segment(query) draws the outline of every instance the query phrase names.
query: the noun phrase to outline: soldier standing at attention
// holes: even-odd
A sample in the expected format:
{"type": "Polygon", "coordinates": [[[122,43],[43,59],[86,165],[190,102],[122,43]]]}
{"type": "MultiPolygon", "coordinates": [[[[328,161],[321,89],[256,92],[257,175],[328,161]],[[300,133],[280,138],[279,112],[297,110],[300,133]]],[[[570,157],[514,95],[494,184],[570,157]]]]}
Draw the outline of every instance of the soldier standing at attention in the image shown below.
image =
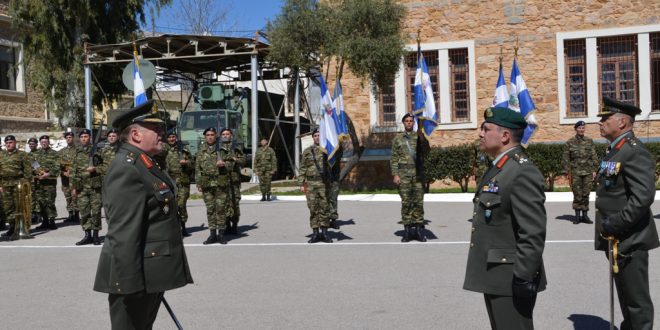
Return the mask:
{"type": "Polygon", "coordinates": [[[340,161],[343,155],[343,147],[340,143],[340,145],[335,152],[335,157],[336,161],[333,165],[329,167],[328,184],[328,190],[327,194],[328,200],[329,223],[329,227],[335,229],[339,229],[339,224],[337,223],[338,215],[338,197],[340,190],[340,180],[341,168],[340,161]]]}
{"type": "Polygon", "coordinates": [[[17,185],[25,181],[32,182],[32,168],[27,153],[17,149],[16,142],[16,138],[12,135],[8,135],[4,138],[6,150],[0,152],[0,194],[2,194],[4,213],[7,218],[7,221],[10,225],[9,230],[2,236],[12,237],[16,228],[19,216],[16,204],[17,185]]]}
{"type": "Polygon", "coordinates": [[[397,135],[392,141],[391,158],[390,164],[393,177],[393,181],[398,187],[400,197],[402,202],[401,213],[402,222],[404,226],[404,232],[401,242],[408,242],[412,239],[416,239],[421,242],[427,241],[422,232],[424,224],[424,210],[423,203],[424,195],[423,182],[424,178],[423,159],[428,152],[429,146],[428,140],[419,132],[414,132],[413,129],[415,120],[412,114],[407,113],[403,117],[402,121],[405,131],[397,135]]]}
{"type": "Polygon", "coordinates": [[[255,172],[259,179],[259,187],[262,194],[261,201],[271,201],[271,181],[272,177],[277,171],[277,160],[275,152],[269,145],[269,141],[265,136],[260,141],[260,148],[256,151],[255,158],[255,172]]]}
{"type": "Polygon", "coordinates": [[[216,130],[213,126],[204,130],[205,145],[201,145],[196,157],[195,164],[195,179],[198,191],[202,192],[204,202],[207,209],[207,219],[210,232],[210,236],[202,243],[206,245],[215,243],[226,244],[224,237],[225,228],[226,201],[228,188],[228,182],[221,184],[219,180],[220,167],[224,166],[224,162],[219,158],[219,147],[215,144],[217,143],[216,130]]]}
{"type": "Polygon", "coordinates": [[[238,224],[240,216],[241,184],[241,169],[244,164],[245,160],[244,154],[240,146],[234,143],[232,131],[228,128],[221,129],[221,139],[220,158],[221,160],[219,174],[220,172],[220,182],[221,186],[228,182],[228,189],[229,193],[226,197],[225,201],[226,207],[225,221],[228,228],[228,232],[232,234],[238,234],[238,224]]]}
{"type": "Polygon", "coordinates": [[[76,196],[80,213],[81,221],[81,225],[85,235],[76,245],[84,245],[89,244],[100,245],[98,234],[102,227],[101,220],[101,200],[102,176],[97,172],[96,155],[94,155],[94,148],[91,142],[91,131],[88,129],[83,129],[79,134],[81,145],[74,161],[74,178],[72,194],[76,196]]]}
{"type": "Polygon", "coordinates": [[[613,274],[622,314],[624,319],[620,326],[620,330],[653,330],[654,309],[649,290],[648,261],[649,257],[648,250],[656,248],[660,245],[651,206],[655,196],[655,162],[644,146],[635,136],[633,132],[634,116],[641,114],[641,109],[603,96],[603,107],[600,113],[600,134],[611,143],[606,154],[601,161],[597,175],[598,185],[596,192],[596,202],[595,249],[608,252],[608,237],[618,240],[618,273],[613,274]]]}
{"type": "Polygon", "coordinates": [[[590,224],[593,223],[588,217],[589,201],[589,196],[593,182],[596,176],[596,171],[598,161],[594,144],[592,139],[584,135],[586,129],[584,121],[579,121],[573,126],[577,134],[567,141],[563,154],[562,161],[562,165],[569,177],[574,198],[572,206],[575,211],[575,217],[572,224],[578,224],[582,222],[590,224]]]}
{"type": "Polygon", "coordinates": [[[328,201],[327,197],[328,185],[328,167],[327,156],[324,150],[319,146],[320,136],[318,128],[313,131],[312,135],[314,143],[303,151],[301,158],[298,180],[301,186],[301,191],[305,193],[310,214],[310,225],[313,231],[312,236],[307,243],[316,243],[321,241],[332,244],[332,240],[329,236],[327,230],[329,226],[328,201]],[[321,232],[319,235],[319,228],[321,232]]]}
{"type": "Polygon", "coordinates": [[[166,157],[167,171],[170,176],[176,183],[177,188],[176,192],[177,196],[177,212],[181,225],[182,236],[186,237],[190,236],[186,228],[186,223],[188,219],[187,206],[187,201],[190,195],[190,176],[194,174],[195,169],[194,160],[188,148],[178,141],[176,133],[170,132],[167,136],[167,143],[170,148],[166,157]]]}
{"type": "Polygon", "coordinates": [[[93,289],[98,292],[108,293],[109,310],[112,329],[152,329],[164,292],[193,283],[183,244],[176,212],[175,185],[167,175],[159,169],[152,157],[162,149],[161,135],[164,131],[164,122],[150,113],[154,101],[149,101],[116,118],[112,125],[121,130],[121,145],[116,154],[116,159],[108,167],[103,186],[104,206],[108,221],[108,231],[100,255],[93,289]]]}
{"type": "Polygon", "coordinates": [[[55,207],[57,179],[60,173],[60,161],[57,152],[50,147],[49,135],[42,135],[39,139],[41,149],[36,152],[35,158],[37,169],[36,179],[38,189],[36,193],[36,200],[38,208],[41,212],[43,221],[41,225],[36,228],[47,229],[57,229],[55,222],[57,215],[56,205],[55,207]]]}
{"type": "MultiPolygon", "coordinates": [[[[28,139],[28,146],[29,150],[28,157],[33,170],[33,179],[30,184],[32,193],[32,203],[31,208],[32,212],[31,217],[31,224],[38,224],[41,220],[41,211],[38,204],[37,199],[37,192],[40,188],[37,181],[38,171],[35,165],[39,142],[38,142],[37,138],[33,137],[28,139]]],[[[44,228],[41,225],[40,228],[44,228]]]]}
{"type": "Polygon", "coordinates": [[[493,165],[481,178],[474,199],[474,210],[472,222],[472,233],[463,289],[483,293],[492,329],[508,330],[533,329],[533,313],[537,292],[545,290],[546,282],[542,256],[545,244],[546,222],[544,179],[537,167],[531,162],[520,142],[527,124],[524,117],[518,112],[505,108],[494,107],[486,109],[479,135],[481,150],[494,158],[493,165]]]}
{"type": "Polygon", "coordinates": [[[69,214],[67,218],[64,222],[78,222],[79,220],[76,197],[71,195],[71,190],[72,186],[71,182],[73,171],[73,163],[78,150],[78,149],[74,142],[74,132],[65,132],[63,135],[66,141],[67,146],[58,151],[60,157],[61,171],[60,177],[62,186],[61,188],[66,200],[67,210],[69,214]]]}
{"type": "Polygon", "coordinates": [[[100,152],[102,161],[97,168],[98,174],[102,176],[106,174],[109,166],[113,161],[120,144],[118,134],[118,129],[113,128],[108,131],[107,136],[107,144],[102,148],[100,152]]]}

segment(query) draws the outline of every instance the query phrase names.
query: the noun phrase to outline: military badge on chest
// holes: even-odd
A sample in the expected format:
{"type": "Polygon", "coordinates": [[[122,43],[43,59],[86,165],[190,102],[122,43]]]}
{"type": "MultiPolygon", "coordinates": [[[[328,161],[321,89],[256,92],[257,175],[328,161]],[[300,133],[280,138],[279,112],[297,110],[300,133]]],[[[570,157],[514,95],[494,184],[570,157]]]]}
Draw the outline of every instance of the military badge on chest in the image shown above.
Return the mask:
{"type": "Polygon", "coordinates": [[[605,188],[609,188],[616,185],[616,181],[617,177],[621,170],[621,163],[619,162],[605,161],[601,161],[599,168],[598,175],[601,179],[602,183],[605,187],[605,188]]]}
{"type": "Polygon", "coordinates": [[[172,193],[168,185],[163,182],[158,183],[154,183],[154,188],[156,191],[156,196],[159,203],[164,214],[167,215],[169,214],[170,208],[169,204],[172,193]]]}
{"type": "MultiPolygon", "coordinates": [[[[493,180],[494,181],[490,181],[482,187],[482,192],[484,193],[497,194],[499,193],[499,185],[497,181],[493,180]]],[[[491,206],[495,206],[490,203],[491,202],[486,202],[485,206],[487,207],[484,211],[484,217],[486,222],[490,222],[492,218],[492,211],[491,206]]]]}

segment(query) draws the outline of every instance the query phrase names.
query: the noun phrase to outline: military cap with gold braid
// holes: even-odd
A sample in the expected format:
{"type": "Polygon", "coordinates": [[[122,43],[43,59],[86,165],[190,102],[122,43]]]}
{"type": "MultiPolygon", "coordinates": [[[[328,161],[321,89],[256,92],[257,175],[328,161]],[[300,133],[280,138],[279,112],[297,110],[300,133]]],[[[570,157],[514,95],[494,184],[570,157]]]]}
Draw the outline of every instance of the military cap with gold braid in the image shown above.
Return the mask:
{"type": "Polygon", "coordinates": [[[485,110],[484,114],[484,118],[485,122],[492,123],[502,127],[513,129],[524,129],[527,127],[527,123],[525,119],[519,112],[512,110],[508,108],[500,107],[490,107],[485,110]]]}
{"type": "Polygon", "coordinates": [[[165,124],[163,120],[159,118],[157,111],[153,106],[155,101],[150,100],[126,112],[119,116],[113,121],[112,126],[120,131],[132,124],[138,123],[142,123],[165,124]]]}
{"type": "Polygon", "coordinates": [[[612,115],[616,113],[620,113],[628,115],[634,117],[642,113],[641,109],[635,106],[612,99],[607,97],[602,98],[603,105],[600,112],[597,116],[601,117],[606,116],[612,115]]]}

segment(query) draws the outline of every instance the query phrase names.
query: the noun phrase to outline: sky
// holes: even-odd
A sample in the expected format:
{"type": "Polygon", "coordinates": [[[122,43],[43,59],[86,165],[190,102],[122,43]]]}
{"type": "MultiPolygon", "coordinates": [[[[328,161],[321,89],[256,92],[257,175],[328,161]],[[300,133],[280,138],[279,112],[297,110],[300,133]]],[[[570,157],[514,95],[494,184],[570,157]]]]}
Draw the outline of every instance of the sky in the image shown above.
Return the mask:
{"type": "MultiPolygon", "coordinates": [[[[229,5],[229,17],[227,25],[218,26],[218,30],[212,31],[212,35],[218,35],[242,37],[253,37],[256,30],[264,30],[268,19],[273,20],[280,13],[282,4],[285,0],[214,0],[219,9],[229,5]],[[229,31],[234,31],[234,33],[229,33],[229,31]]],[[[173,0],[172,5],[161,9],[160,15],[156,18],[156,32],[178,34],[186,34],[186,23],[181,21],[180,8],[181,0],[173,0]]],[[[147,24],[144,29],[151,32],[151,20],[147,12],[147,24]]]]}

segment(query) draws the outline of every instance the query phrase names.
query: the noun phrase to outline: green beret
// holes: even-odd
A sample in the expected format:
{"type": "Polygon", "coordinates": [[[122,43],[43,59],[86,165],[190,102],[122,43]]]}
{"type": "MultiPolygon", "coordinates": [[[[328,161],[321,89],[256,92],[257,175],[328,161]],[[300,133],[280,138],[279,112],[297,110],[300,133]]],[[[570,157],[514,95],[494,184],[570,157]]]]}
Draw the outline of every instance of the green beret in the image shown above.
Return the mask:
{"type": "Polygon", "coordinates": [[[524,129],[527,127],[527,123],[525,119],[519,112],[512,110],[508,108],[498,107],[493,107],[485,109],[484,116],[485,122],[492,123],[502,127],[513,129],[524,129]]]}
{"type": "Polygon", "coordinates": [[[642,113],[641,109],[633,105],[621,102],[607,97],[602,97],[603,105],[601,111],[597,116],[602,117],[611,115],[616,113],[620,113],[628,115],[634,117],[642,113]]]}
{"type": "Polygon", "coordinates": [[[153,107],[154,103],[153,99],[146,102],[123,113],[116,118],[113,122],[111,126],[121,131],[122,130],[132,124],[137,123],[145,123],[166,124],[158,115],[157,110],[153,107]]]}

